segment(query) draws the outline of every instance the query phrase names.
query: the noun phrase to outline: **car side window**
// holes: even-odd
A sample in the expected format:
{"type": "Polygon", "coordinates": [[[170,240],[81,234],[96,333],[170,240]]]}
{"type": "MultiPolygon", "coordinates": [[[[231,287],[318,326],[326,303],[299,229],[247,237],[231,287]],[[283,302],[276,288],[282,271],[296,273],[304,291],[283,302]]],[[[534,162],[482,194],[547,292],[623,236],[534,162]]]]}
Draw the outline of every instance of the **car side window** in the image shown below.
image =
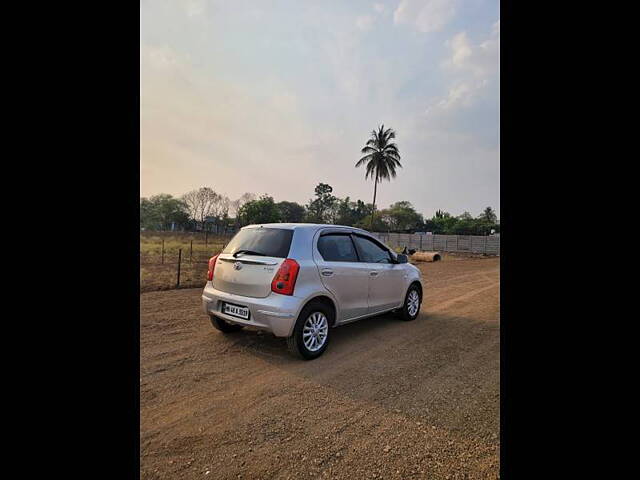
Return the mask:
{"type": "Polygon", "coordinates": [[[321,236],[318,242],[318,250],[325,261],[346,262],[358,262],[357,254],[350,236],[343,234],[329,234],[321,236]]]}
{"type": "Polygon", "coordinates": [[[368,263],[392,263],[390,254],[388,250],[384,249],[372,241],[366,238],[355,235],[354,239],[358,248],[358,252],[362,261],[368,263]]]}

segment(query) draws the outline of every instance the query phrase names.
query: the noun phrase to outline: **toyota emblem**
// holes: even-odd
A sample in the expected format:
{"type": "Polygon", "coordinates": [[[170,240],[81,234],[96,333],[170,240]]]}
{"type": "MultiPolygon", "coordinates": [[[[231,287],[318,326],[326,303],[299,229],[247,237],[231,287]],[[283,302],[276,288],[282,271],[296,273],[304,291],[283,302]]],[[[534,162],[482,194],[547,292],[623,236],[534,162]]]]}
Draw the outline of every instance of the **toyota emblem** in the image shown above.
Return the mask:
{"type": "Polygon", "coordinates": [[[233,264],[233,268],[236,270],[240,270],[242,267],[242,263],[240,262],[236,262],[233,264]]]}

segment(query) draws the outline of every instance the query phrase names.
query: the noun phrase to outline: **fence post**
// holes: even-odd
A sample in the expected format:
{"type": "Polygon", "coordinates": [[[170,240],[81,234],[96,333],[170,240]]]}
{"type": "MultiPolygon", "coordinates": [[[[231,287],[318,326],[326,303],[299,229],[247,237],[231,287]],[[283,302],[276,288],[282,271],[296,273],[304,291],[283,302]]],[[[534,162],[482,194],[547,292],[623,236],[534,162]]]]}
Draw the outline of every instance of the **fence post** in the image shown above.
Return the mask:
{"type": "Polygon", "coordinates": [[[458,234],[457,236],[456,234],[456,246],[455,251],[457,252],[459,248],[458,249],[459,242],[458,244],[459,238],[458,234]]]}
{"type": "Polygon", "coordinates": [[[422,244],[423,240],[423,236],[425,235],[420,235],[420,251],[423,251],[423,246],[422,244]]]}
{"type": "Polygon", "coordinates": [[[193,246],[193,240],[191,240],[190,243],[190,263],[192,263],[193,246]]]}
{"type": "Polygon", "coordinates": [[[487,255],[487,242],[488,238],[485,234],[484,249],[484,255],[487,255]]]}
{"type": "Polygon", "coordinates": [[[181,260],[181,253],[182,249],[179,249],[178,263],[177,274],[177,281],[176,288],[178,288],[180,284],[180,278],[181,260]]]}
{"type": "Polygon", "coordinates": [[[205,249],[209,248],[208,247],[208,231],[205,230],[205,249]]]}
{"type": "Polygon", "coordinates": [[[162,254],[161,264],[164,264],[164,256],[165,252],[164,243],[164,239],[162,239],[162,245],[161,250],[162,248],[162,252],[161,256],[162,254]]]}

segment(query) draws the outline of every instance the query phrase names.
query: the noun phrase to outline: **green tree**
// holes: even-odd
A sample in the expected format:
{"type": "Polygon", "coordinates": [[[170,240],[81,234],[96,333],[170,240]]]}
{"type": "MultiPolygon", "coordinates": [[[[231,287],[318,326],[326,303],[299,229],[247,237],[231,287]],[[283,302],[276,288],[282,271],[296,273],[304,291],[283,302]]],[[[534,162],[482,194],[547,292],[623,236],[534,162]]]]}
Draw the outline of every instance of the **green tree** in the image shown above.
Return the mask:
{"type": "Polygon", "coordinates": [[[147,198],[140,198],[140,227],[151,230],[169,230],[174,225],[178,228],[183,228],[187,226],[189,222],[189,217],[185,203],[178,199],[174,198],[168,194],[160,194],[147,198]]]}
{"type": "Polygon", "coordinates": [[[311,200],[310,201],[307,207],[309,221],[316,223],[326,223],[328,214],[337,201],[336,197],[331,194],[333,190],[331,186],[320,182],[315,189],[315,194],[316,198],[311,200]]]}
{"type": "Polygon", "coordinates": [[[406,201],[400,201],[393,204],[387,209],[385,211],[385,215],[388,219],[390,230],[406,230],[419,228],[423,223],[423,216],[417,212],[410,202],[406,201]]]}
{"type": "Polygon", "coordinates": [[[140,229],[156,229],[158,225],[158,220],[152,202],[148,199],[144,197],[140,199],[140,229]]]}
{"type": "Polygon", "coordinates": [[[280,222],[280,212],[272,197],[263,194],[259,199],[248,202],[241,206],[238,212],[238,217],[243,225],[255,224],[272,223],[280,222]]]}
{"type": "Polygon", "coordinates": [[[477,234],[477,221],[470,213],[465,211],[465,212],[457,217],[457,221],[450,227],[452,231],[446,232],[447,233],[458,235],[473,235],[477,234]]]}
{"type": "Polygon", "coordinates": [[[347,226],[353,226],[358,222],[363,219],[366,214],[365,211],[365,204],[360,199],[356,202],[351,201],[349,196],[338,200],[335,207],[336,213],[334,223],[347,226]]]}
{"type": "Polygon", "coordinates": [[[499,232],[499,226],[497,223],[497,216],[492,208],[493,207],[486,207],[482,213],[478,216],[475,222],[476,224],[476,235],[490,235],[492,228],[499,232]]]}
{"type": "Polygon", "coordinates": [[[351,206],[350,197],[346,197],[345,199],[338,199],[337,204],[337,219],[336,223],[340,225],[352,226],[354,222],[353,213],[351,206]]]}
{"type": "Polygon", "coordinates": [[[361,228],[369,228],[370,224],[366,224],[366,218],[371,214],[371,204],[367,205],[361,199],[354,202],[350,200],[350,196],[345,198],[346,199],[338,200],[336,209],[337,211],[335,223],[340,225],[353,226],[357,225],[361,228]]]}
{"type": "Polygon", "coordinates": [[[243,205],[250,201],[256,200],[256,195],[250,192],[246,192],[239,198],[233,201],[229,202],[230,209],[233,216],[232,224],[237,228],[241,225],[241,221],[239,211],[243,205]]]}
{"type": "Polygon", "coordinates": [[[396,177],[396,167],[402,167],[400,160],[400,155],[396,144],[390,141],[395,138],[395,132],[390,128],[384,129],[384,125],[381,125],[377,131],[373,129],[371,137],[361,151],[364,156],[356,163],[355,167],[366,166],[365,180],[370,177],[374,179],[373,209],[371,215],[371,227],[373,230],[373,224],[377,191],[377,184],[383,180],[390,180],[396,177]]]}
{"type": "Polygon", "coordinates": [[[373,226],[371,223],[371,215],[373,211],[373,203],[365,203],[361,201],[358,201],[361,207],[359,219],[353,226],[366,230],[377,231],[388,231],[388,226],[384,220],[377,216],[374,219],[373,226]]]}
{"type": "Polygon", "coordinates": [[[435,234],[451,234],[453,231],[458,221],[457,217],[453,217],[450,213],[444,211],[438,210],[429,223],[429,226],[433,226],[431,231],[435,234]]]}
{"type": "Polygon", "coordinates": [[[479,216],[478,218],[485,221],[490,224],[494,224],[497,223],[497,216],[492,208],[493,207],[488,206],[484,210],[479,216]]]}
{"type": "Polygon", "coordinates": [[[366,219],[373,210],[373,204],[367,204],[361,200],[357,200],[356,204],[353,207],[353,213],[355,217],[357,223],[366,219]]]}
{"type": "Polygon", "coordinates": [[[280,214],[280,221],[287,223],[298,223],[303,222],[305,214],[305,207],[295,202],[282,201],[276,204],[280,214]]]}

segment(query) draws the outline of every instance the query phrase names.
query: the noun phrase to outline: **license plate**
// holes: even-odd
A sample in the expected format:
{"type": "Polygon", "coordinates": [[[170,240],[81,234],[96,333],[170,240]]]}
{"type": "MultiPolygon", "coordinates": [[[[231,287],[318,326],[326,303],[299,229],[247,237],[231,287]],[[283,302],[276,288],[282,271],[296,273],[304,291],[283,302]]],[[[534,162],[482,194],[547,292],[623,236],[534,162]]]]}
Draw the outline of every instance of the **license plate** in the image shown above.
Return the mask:
{"type": "Polygon", "coordinates": [[[223,305],[223,313],[236,317],[244,319],[249,319],[249,310],[247,307],[243,307],[236,305],[225,303],[223,305]]]}

